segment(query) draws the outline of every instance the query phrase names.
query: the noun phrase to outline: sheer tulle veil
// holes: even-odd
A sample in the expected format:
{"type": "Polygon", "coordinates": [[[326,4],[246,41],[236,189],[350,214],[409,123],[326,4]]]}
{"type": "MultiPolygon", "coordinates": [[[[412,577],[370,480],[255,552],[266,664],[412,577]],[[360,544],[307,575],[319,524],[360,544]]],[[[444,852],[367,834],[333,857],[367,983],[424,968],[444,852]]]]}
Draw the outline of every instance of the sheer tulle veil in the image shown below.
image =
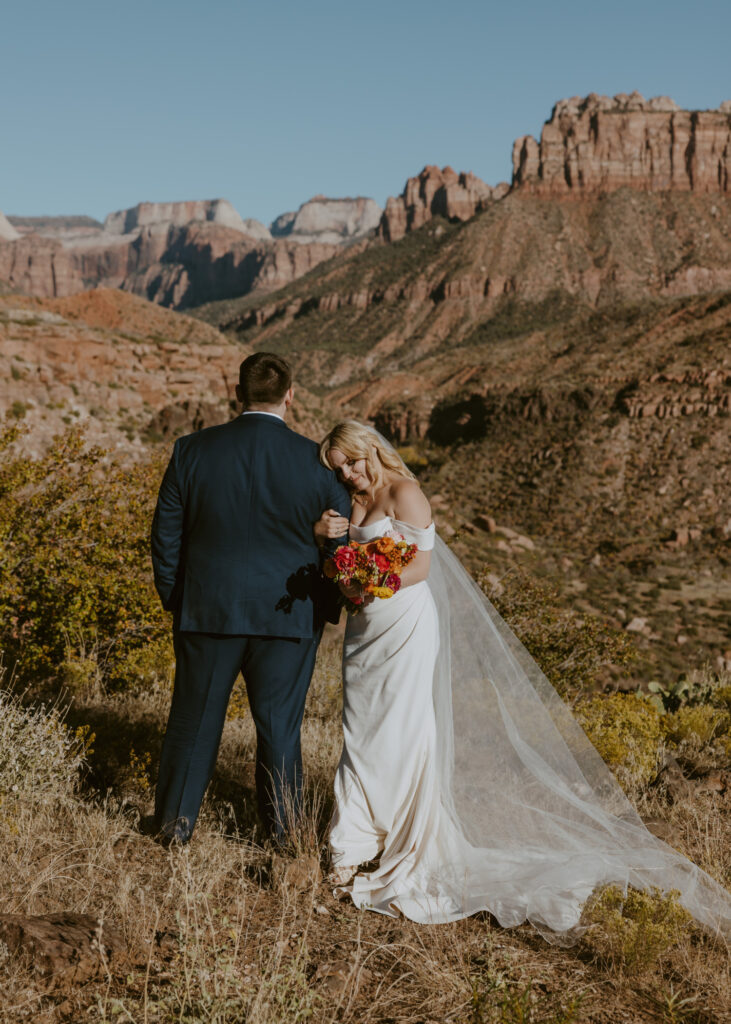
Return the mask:
{"type": "MultiPolygon", "coordinates": [[[[698,921],[731,939],[731,894],[695,864],[650,833],[569,710],[540,669],[446,544],[437,536],[428,581],[438,610],[440,647],[432,685],[437,727],[437,754],[441,801],[453,836],[449,846],[460,854],[441,866],[433,889],[451,894],[467,913],[488,909],[503,927],[529,921],[550,941],[570,944],[582,934],[581,909],[595,887],[605,884],[680,891],[680,901],[698,921]]],[[[396,456],[394,447],[373,429],[374,436],[396,456]]]]}

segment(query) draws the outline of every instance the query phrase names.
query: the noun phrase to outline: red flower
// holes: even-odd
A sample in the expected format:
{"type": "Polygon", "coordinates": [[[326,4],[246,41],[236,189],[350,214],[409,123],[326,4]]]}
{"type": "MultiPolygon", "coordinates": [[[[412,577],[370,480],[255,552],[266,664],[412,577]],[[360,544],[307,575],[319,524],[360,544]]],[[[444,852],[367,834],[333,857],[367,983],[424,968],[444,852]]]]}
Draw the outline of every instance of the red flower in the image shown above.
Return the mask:
{"type": "Polygon", "coordinates": [[[350,547],[341,546],[335,553],[333,560],[338,570],[342,572],[354,568],[356,561],[356,552],[350,547]]]}
{"type": "Polygon", "coordinates": [[[374,556],[374,560],[377,567],[381,573],[388,572],[390,568],[390,564],[389,559],[384,555],[377,552],[374,556]]]}
{"type": "Polygon", "coordinates": [[[399,576],[395,574],[390,574],[387,578],[385,582],[385,586],[390,589],[395,593],[400,589],[401,585],[401,580],[399,576]]]}

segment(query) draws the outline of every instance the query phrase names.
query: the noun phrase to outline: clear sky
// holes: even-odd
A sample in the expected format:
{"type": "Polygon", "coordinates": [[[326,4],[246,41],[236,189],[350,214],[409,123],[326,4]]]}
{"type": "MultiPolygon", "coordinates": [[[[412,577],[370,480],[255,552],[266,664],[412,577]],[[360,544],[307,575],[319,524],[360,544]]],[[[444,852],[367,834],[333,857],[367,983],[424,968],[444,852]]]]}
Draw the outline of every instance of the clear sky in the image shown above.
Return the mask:
{"type": "Polygon", "coordinates": [[[616,0],[612,3],[570,0],[441,0],[371,0],[355,4],[349,0],[206,0],[17,0],[4,4],[0,21],[0,210],[12,215],[87,214],[97,217],[138,202],[226,197],[240,213],[267,222],[316,194],[373,196],[381,205],[428,162],[474,172],[491,184],[510,179],[512,141],[522,134],[538,134],[556,100],[574,95],[639,91],[647,97],[665,94],[687,108],[710,108],[731,97],[731,0],[616,0]]]}

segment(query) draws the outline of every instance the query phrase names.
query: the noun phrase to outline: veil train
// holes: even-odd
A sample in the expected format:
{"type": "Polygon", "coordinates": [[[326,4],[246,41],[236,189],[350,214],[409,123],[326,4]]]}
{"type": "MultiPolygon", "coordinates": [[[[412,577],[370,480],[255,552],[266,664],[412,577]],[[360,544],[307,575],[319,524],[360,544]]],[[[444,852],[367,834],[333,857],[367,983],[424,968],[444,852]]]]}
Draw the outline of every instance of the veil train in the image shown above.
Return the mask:
{"type": "MultiPolygon", "coordinates": [[[[603,760],[541,670],[447,545],[437,536],[428,581],[438,610],[440,645],[432,684],[437,732],[436,753],[441,804],[448,821],[450,859],[435,866],[427,889],[467,913],[488,909],[503,927],[528,921],[550,941],[569,945],[580,937],[582,907],[597,885],[614,884],[622,888],[679,890],[681,903],[698,921],[731,940],[731,894],[689,859],[650,833],[603,760]]],[[[367,428],[398,457],[394,447],[371,427],[367,428]]]]}

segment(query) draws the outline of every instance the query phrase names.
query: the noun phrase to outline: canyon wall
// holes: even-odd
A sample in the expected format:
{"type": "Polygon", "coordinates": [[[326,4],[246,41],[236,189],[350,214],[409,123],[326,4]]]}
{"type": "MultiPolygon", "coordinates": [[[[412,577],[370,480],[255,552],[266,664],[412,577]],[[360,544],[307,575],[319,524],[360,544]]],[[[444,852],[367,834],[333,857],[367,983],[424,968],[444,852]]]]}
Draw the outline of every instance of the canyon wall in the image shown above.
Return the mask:
{"type": "Polygon", "coordinates": [[[667,190],[731,194],[731,101],[725,101],[717,110],[699,111],[682,110],[669,98],[660,96],[647,101],[636,91],[630,95],[620,94],[612,98],[593,94],[559,101],[543,127],[539,142],[529,135],[516,139],[513,149],[513,187],[544,196],[588,195],[628,187],[645,190],[667,190]]]}

